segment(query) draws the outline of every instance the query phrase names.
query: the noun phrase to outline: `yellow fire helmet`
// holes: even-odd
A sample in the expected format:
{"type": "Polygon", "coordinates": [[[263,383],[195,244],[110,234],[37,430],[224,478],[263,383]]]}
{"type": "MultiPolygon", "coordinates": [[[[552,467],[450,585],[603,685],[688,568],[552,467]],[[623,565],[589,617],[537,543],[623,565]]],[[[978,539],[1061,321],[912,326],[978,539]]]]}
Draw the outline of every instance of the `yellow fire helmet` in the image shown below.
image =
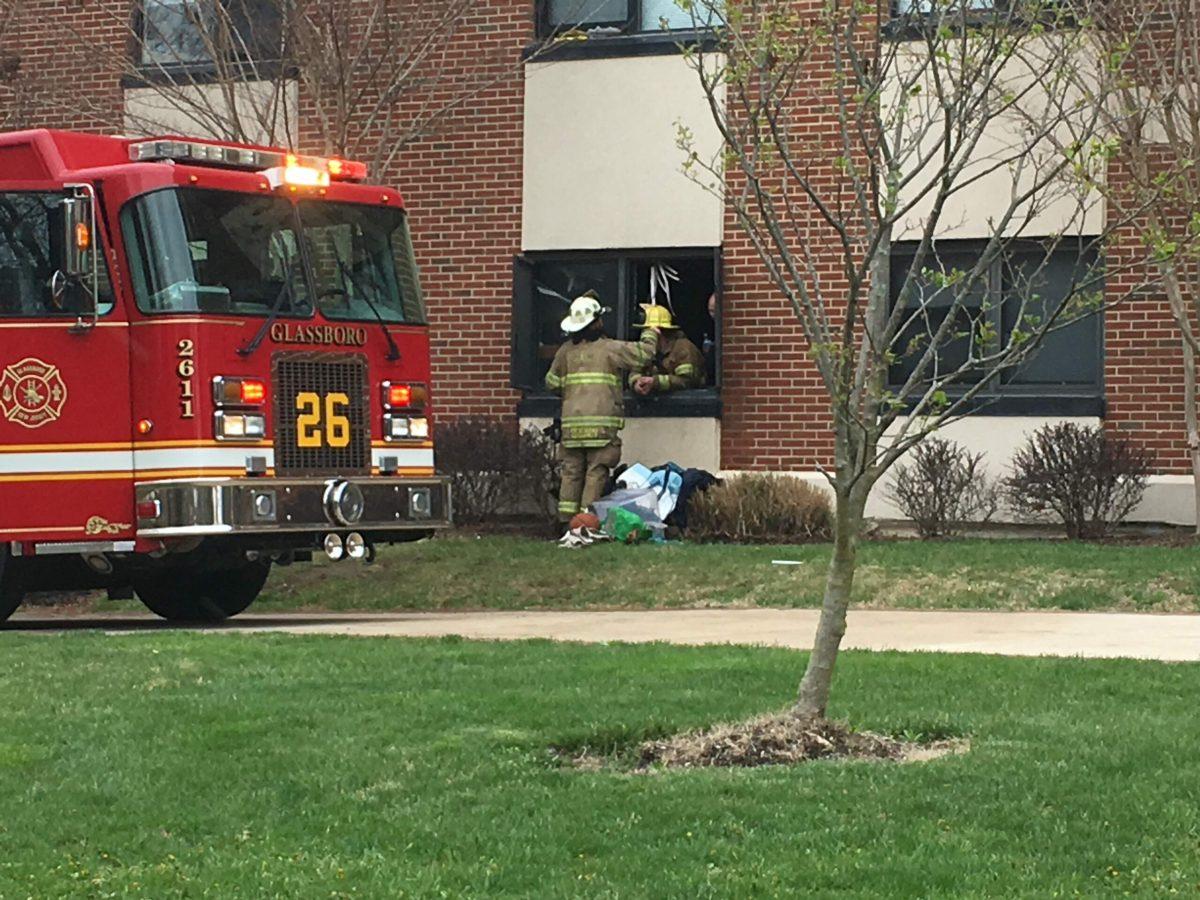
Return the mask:
{"type": "Polygon", "coordinates": [[[665,307],[649,303],[644,303],[639,305],[644,313],[644,321],[637,327],[646,328],[656,328],[666,330],[673,330],[679,328],[673,321],[670,311],[665,307]]]}

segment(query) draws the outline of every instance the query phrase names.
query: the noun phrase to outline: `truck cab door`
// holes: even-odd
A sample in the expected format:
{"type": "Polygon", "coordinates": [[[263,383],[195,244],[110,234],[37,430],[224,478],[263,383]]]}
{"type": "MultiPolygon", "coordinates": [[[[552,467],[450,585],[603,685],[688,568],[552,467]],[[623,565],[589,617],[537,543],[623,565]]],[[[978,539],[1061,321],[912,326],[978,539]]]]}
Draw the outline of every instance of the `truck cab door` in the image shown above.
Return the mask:
{"type": "Polygon", "coordinates": [[[0,542],[17,541],[67,545],[85,541],[117,544],[134,540],[134,512],[128,320],[115,299],[96,225],[95,199],[89,185],[74,189],[18,190],[0,189],[0,542]]]}

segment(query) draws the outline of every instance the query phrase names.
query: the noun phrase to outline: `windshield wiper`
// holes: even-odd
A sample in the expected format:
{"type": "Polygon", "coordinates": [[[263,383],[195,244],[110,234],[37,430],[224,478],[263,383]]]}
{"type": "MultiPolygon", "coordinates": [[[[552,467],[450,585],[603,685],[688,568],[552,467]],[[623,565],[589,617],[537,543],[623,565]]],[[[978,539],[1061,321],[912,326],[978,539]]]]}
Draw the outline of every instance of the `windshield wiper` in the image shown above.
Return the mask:
{"type": "Polygon", "coordinates": [[[365,291],[353,272],[339,255],[337,259],[337,263],[344,278],[348,278],[374,315],[389,345],[389,352],[387,357],[388,361],[398,361],[401,357],[401,353],[376,305],[370,298],[369,293],[365,291]]]}
{"type": "Polygon", "coordinates": [[[289,262],[284,278],[284,282],[272,305],[268,315],[251,341],[237,350],[239,356],[248,357],[256,351],[263,341],[282,310],[284,299],[290,297],[295,301],[295,297],[292,290],[292,280],[296,270],[298,257],[289,262]]]}

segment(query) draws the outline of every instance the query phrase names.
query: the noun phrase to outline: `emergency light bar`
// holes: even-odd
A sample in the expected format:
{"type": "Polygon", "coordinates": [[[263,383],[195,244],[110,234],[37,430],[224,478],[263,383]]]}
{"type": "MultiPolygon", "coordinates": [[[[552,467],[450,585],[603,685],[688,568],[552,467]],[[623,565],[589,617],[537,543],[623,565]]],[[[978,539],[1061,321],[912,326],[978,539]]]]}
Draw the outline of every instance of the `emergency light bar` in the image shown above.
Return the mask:
{"type": "MultiPolygon", "coordinates": [[[[365,180],[368,173],[366,163],[338,159],[302,156],[280,151],[262,150],[194,141],[170,140],[149,140],[130,144],[129,151],[131,161],[171,161],[202,165],[212,165],[261,171],[268,170],[313,170],[316,174],[310,184],[327,183],[331,180],[357,182],[365,180]]],[[[284,183],[295,183],[290,178],[284,183]]]]}

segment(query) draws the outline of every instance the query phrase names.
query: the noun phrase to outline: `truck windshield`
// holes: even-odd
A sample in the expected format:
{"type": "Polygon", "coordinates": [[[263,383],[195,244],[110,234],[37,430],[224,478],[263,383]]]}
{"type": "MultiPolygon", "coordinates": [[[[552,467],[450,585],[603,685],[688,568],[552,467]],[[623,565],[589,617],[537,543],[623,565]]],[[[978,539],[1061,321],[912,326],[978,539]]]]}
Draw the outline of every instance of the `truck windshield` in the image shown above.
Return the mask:
{"type": "Polygon", "coordinates": [[[122,210],[122,229],[129,252],[137,305],[145,313],[203,312],[266,315],[276,308],[282,316],[311,316],[314,299],[329,319],[421,323],[426,319],[405,216],[400,209],[310,200],[295,206],[286,198],[196,189],[168,189],[138,197],[122,210]],[[307,253],[301,253],[297,235],[303,234],[307,253]]]}
{"type": "Polygon", "coordinates": [[[211,312],[241,314],[267,314],[278,302],[280,315],[310,315],[311,305],[297,240],[298,225],[294,207],[287,199],[218,191],[173,189],[154,192],[136,199],[122,210],[122,231],[129,250],[134,290],[139,309],[148,313],[175,312],[211,312]]]}
{"type": "Polygon", "coordinates": [[[378,317],[387,322],[424,323],[424,306],[405,214],[400,209],[344,203],[309,201],[299,203],[299,212],[313,270],[316,292],[322,313],[330,319],[372,320],[378,317]]]}

